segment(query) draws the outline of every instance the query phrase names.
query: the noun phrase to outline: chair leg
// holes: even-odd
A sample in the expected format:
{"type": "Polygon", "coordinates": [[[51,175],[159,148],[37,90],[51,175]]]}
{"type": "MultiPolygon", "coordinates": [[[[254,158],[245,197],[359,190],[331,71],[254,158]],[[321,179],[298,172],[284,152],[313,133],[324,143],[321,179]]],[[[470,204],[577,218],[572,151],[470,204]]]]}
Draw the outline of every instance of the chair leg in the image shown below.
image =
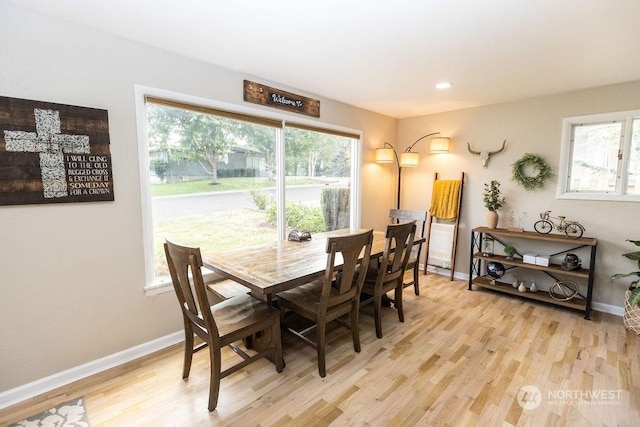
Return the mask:
{"type": "Polygon", "coordinates": [[[395,301],[394,305],[396,308],[398,312],[399,321],[404,323],[403,302],[403,297],[402,299],[403,291],[403,285],[402,280],[400,280],[398,285],[395,290],[395,301]]]}
{"type": "Polygon", "coordinates": [[[326,322],[318,322],[316,330],[317,334],[317,352],[319,373],[320,377],[325,377],[326,375],[325,353],[326,339],[326,322]]]}
{"type": "Polygon", "coordinates": [[[355,352],[360,353],[361,351],[360,341],[359,334],[359,307],[355,306],[351,312],[351,318],[350,323],[352,334],[353,343],[355,352]]]}
{"type": "Polygon", "coordinates": [[[184,357],[182,377],[183,379],[187,379],[189,375],[192,362],[193,351],[194,345],[194,334],[190,324],[189,320],[185,320],[185,334],[184,353],[184,357]]]}
{"type": "Polygon", "coordinates": [[[377,338],[382,338],[381,317],[382,291],[376,289],[374,292],[374,317],[376,333],[377,338]]]}
{"type": "Polygon", "coordinates": [[[414,291],[416,296],[419,296],[419,280],[418,267],[417,262],[413,269],[414,285],[414,291]]]}
{"type": "Polygon", "coordinates": [[[215,348],[211,345],[209,346],[210,362],[210,383],[209,398],[208,409],[210,412],[216,410],[219,393],[220,380],[221,368],[221,359],[220,348],[215,348]]]}

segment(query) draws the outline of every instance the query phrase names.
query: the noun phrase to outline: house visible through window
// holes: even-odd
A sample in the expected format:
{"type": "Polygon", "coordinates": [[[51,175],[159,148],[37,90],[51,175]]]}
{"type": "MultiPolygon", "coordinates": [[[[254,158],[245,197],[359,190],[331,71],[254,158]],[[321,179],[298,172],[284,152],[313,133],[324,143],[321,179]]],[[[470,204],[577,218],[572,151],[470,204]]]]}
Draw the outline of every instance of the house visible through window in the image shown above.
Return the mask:
{"type": "Polygon", "coordinates": [[[357,182],[359,169],[354,163],[359,157],[359,135],[210,108],[147,95],[145,99],[148,163],[144,171],[148,176],[149,207],[146,244],[147,270],[147,286],[163,285],[169,282],[163,247],[165,239],[181,244],[200,247],[203,252],[208,252],[267,243],[282,239],[293,229],[315,233],[356,225],[354,204],[357,199],[352,190],[357,182]]]}
{"type": "Polygon", "coordinates": [[[607,200],[640,200],[640,111],[625,112],[570,118],[564,120],[561,161],[559,179],[558,197],[563,198],[607,200]]]}

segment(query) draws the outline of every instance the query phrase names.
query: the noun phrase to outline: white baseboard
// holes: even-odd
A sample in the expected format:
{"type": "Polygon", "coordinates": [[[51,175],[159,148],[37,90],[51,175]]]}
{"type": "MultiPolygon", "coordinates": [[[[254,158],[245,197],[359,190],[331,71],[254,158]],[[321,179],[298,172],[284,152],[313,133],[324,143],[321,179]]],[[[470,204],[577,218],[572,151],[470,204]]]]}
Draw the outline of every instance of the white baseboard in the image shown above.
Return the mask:
{"type": "Polygon", "coordinates": [[[625,309],[623,307],[607,304],[596,302],[592,302],[592,306],[593,310],[611,314],[622,317],[624,314],[625,309]]]}
{"type": "Polygon", "coordinates": [[[0,410],[20,402],[57,388],[117,366],[163,349],[180,342],[184,341],[184,331],[179,331],[102,358],[84,364],[0,393],[0,410]]]}
{"type": "MultiPolygon", "coordinates": [[[[438,275],[449,276],[451,272],[451,270],[433,266],[429,265],[427,269],[428,272],[438,274],[438,275]]],[[[463,273],[456,271],[454,273],[454,279],[461,280],[468,280],[468,274],[463,273]]],[[[420,263],[419,267],[421,272],[424,272],[424,265],[420,263]]]]}

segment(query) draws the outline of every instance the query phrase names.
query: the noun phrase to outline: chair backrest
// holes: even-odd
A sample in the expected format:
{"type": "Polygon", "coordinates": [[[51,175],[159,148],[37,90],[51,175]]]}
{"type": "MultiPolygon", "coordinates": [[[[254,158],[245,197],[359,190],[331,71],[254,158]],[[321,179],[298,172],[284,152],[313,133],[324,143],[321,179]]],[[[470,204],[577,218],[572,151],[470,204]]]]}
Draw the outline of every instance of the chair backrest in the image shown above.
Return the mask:
{"type": "Polygon", "coordinates": [[[385,247],[379,269],[378,280],[386,283],[390,281],[395,280],[404,275],[404,272],[409,259],[416,231],[416,225],[415,221],[398,224],[391,224],[387,226],[385,247]]]}
{"type": "Polygon", "coordinates": [[[328,307],[335,306],[358,296],[363,286],[369,264],[373,235],[373,229],[362,233],[336,237],[332,237],[327,240],[327,261],[320,304],[320,310],[324,310],[328,307]],[[342,257],[342,264],[336,268],[336,256],[342,257]]]}
{"type": "Polygon", "coordinates": [[[200,249],[178,245],[166,240],[164,247],[172,282],[185,319],[193,323],[196,332],[199,336],[208,335],[215,342],[219,337],[218,330],[212,315],[201,270],[203,264],[200,249]]]}
{"type": "Polygon", "coordinates": [[[390,209],[389,214],[390,224],[394,224],[415,221],[416,223],[416,231],[415,235],[420,238],[424,237],[425,227],[428,217],[428,211],[399,210],[401,209],[390,209]]]}

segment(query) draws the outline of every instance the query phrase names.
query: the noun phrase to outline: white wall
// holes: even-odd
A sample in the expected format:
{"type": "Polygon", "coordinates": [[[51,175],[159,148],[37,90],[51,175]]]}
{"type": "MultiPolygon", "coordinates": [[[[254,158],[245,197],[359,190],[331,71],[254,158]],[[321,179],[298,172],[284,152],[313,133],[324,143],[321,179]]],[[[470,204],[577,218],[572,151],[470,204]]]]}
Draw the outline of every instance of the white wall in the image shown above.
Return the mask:
{"type": "MultiPolygon", "coordinates": [[[[242,99],[242,81],[246,78],[302,94],[299,90],[198,62],[0,4],[0,95],[103,109],[108,109],[115,195],[115,202],[0,207],[0,393],[54,374],[181,330],[181,316],[173,293],[145,296],[137,135],[133,85],[138,84],[246,106],[242,99]]],[[[372,163],[373,149],[386,140],[392,140],[397,132],[397,120],[321,98],[321,122],[364,131],[363,203],[362,226],[383,228],[393,195],[391,172],[372,163]],[[379,179],[386,183],[382,189],[377,184],[379,179]]]]}
{"type": "Polygon", "coordinates": [[[595,276],[594,302],[623,307],[625,285],[622,281],[611,283],[609,279],[613,273],[632,271],[637,265],[620,255],[636,249],[624,239],[639,239],[638,218],[640,214],[640,203],[566,200],[556,199],[557,179],[563,118],[616,111],[640,109],[640,81],[628,83],[515,102],[399,120],[399,145],[402,150],[422,135],[437,131],[452,138],[453,152],[443,155],[428,155],[428,144],[425,140],[415,147],[422,153],[420,167],[416,170],[407,169],[403,174],[403,207],[409,209],[427,209],[430,204],[433,172],[438,171],[446,178],[454,178],[463,170],[467,175],[463,193],[462,220],[456,270],[468,274],[470,234],[472,228],[486,225],[486,212],[482,200],[483,184],[494,179],[499,180],[508,204],[501,210],[500,227],[519,226],[532,231],[540,212],[551,210],[553,215],[564,215],[569,219],[578,221],[586,227],[585,236],[598,238],[598,243],[595,276]],[[554,176],[542,190],[526,191],[511,180],[511,165],[528,152],[543,156],[553,169],[554,176]],[[481,167],[479,157],[467,152],[467,142],[476,150],[497,150],[506,138],[507,146],[503,152],[491,157],[487,169],[481,167]],[[507,217],[512,211],[516,223],[510,223],[507,217]],[[519,217],[525,218],[520,225],[519,217]]]}

